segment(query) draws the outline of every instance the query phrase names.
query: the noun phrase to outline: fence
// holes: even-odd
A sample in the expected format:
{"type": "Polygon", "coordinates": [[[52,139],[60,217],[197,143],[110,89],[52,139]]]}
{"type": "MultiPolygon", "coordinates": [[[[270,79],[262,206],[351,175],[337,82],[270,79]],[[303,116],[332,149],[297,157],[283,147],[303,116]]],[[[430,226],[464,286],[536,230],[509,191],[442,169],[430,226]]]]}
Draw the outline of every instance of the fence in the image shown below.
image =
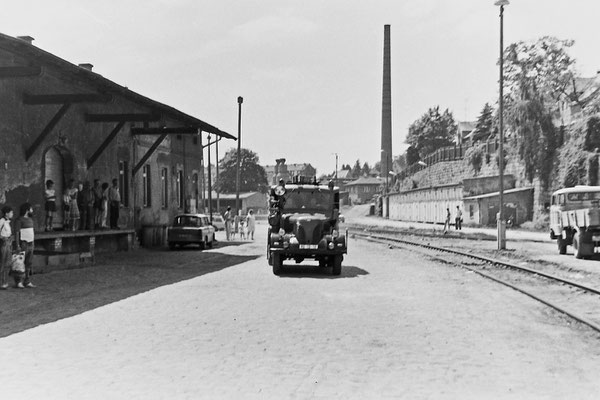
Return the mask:
{"type": "Polygon", "coordinates": [[[464,159],[465,154],[469,148],[483,145],[484,153],[491,154],[496,153],[498,146],[498,140],[488,141],[483,143],[455,145],[441,148],[432,153],[428,154],[422,161],[427,165],[422,165],[418,163],[415,163],[409,166],[398,174],[398,179],[402,180],[413,175],[417,172],[440,162],[453,161],[464,159]]]}

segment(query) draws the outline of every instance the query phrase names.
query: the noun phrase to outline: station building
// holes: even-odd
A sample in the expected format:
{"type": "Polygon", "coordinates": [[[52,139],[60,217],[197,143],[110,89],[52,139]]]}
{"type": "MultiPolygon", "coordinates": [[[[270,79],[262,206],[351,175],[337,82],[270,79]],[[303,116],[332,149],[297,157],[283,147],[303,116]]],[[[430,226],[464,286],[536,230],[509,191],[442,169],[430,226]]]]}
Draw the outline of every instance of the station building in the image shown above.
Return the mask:
{"type": "Polygon", "coordinates": [[[36,232],[37,254],[88,253],[102,249],[128,249],[144,226],[170,223],[175,213],[198,210],[203,162],[202,132],[224,139],[236,138],[204,121],[134,92],[94,72],[91,64],[73,64],[35,46],[31,37],[11,37],[0,33],[0,170],[0,205],[11,205],[16,212],[20,204],[28,201],[33,206],[37,230],[44,230],[44,197],[45,181],[54,180],[57,199],[57,214],[54,219],[54,232],[36,232]],[[108,183],[117,178],[122,201],[117,231],[73,232],[61,231],[63,220],[62,195],[69,180],[92,183],[95,178],[108,183]]]}

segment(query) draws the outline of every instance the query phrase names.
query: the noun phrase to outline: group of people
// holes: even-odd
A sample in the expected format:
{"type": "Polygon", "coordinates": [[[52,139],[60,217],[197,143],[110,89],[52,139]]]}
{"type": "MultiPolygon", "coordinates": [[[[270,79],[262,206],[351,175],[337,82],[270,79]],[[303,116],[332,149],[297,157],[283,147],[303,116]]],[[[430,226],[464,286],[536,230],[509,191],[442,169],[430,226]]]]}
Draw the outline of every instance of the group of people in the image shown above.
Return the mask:
{"type": "MultiPolygon", "coordinates": [[[[461,230],[462,228],[462,224],[463,220],[462,215],[462,211],[459,206],[456,206],[456,211],[454,221],[455,219],[455,229],[457,230],[461,230]]],[[[450,228],[451,220],[451,213],[449,208],[447,208],[447,213],[445,222],[444,227],[444,233],[447,233],[450,228]]]]}
{"type": "Polygon", "coordinates": [[[0,219],[0,290],[5,290],[9,288],[8,279],[10,275],[14,280],[14,286],[20,289],[36,287],[31,280],[33,259],[34,241],[34,235],[33,208],[31,204],[26,202],[21,205],[19,209],[19,216],[15,219],[13,225],[14,211],[11,207],[7,205],[2,208],[2,216],[0,219]]]}
{"type": "MultiPolygon", "coordinates": [[[[100,184],[100,179],[94,179],[92,186],[89,181],[76,184],[75,180],[71,179],[63,193],[62,199],[63,209],[63,230],[72,230],[118,229],[119,212],[121,201],[117,178],[112,180],[112,187],[106,182],[100,184]]],[[[44,196],[45,202],[45,231],[54,231],[54,217],[57,211],[57,198],[53,180],[47,180],[44,196]]]]}
{"type": "Polygon", "coordinates": [[[246,217],[242,216],[241,210],[236,214],[234,216],[229,205],[223,216],[224,217],[226,237],[227,241],[235,240],[237,235],[239,234],[241,240],[254,240],[254,235],[256,223],[255,215],[253,210],[249,209],[246,217]]]}

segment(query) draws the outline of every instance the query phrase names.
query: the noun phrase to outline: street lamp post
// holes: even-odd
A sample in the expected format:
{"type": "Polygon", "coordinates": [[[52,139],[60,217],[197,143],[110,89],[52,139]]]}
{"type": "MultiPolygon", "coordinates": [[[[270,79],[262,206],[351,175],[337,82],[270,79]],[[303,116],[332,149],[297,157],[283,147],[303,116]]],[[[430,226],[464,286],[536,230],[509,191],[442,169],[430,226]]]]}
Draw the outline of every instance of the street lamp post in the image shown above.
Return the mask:
{"type": "Polygon", "coordinates": [[[505,227],[505,223],[503,214],[503,206],[504,184],[503,180],[504,168],[504,159],[503,144],[504,140],[503,117],[503,52],[504,48],[503,41],[503,20],[504,6],[509,4],[509,0],[497,0],[495,5],[500,7],[500,44],[499,79],[499,146],[498,150],[499,154],[499,209],[497,223],[498,232],[497,237],[498,250],[502,250],[506,248],[505,227]]]}
{"type": "Polygon", "coordinates": [[[337,185],[338,175],[338,153],[332,153],[335,154],[336,159],[335,166],[335,172],[334,177],[335,175],[334,181],[334,185],[337,185]]]}
{"type": "Polygon", "coordinates": [[[238,105],[238,144],[237,151],[236,174],[236,215],[239,214],[239,210],[240,210],[239,206],[240,184],[240,168],[241,146],[241,116],[243,99],[240,95],[237,99],[238,105]]]}
{"type": "Polygon", "coordinates": [[[208,155],[208,207],[208,211],[210,223],[212,224],[213,220],[212,213],[212,182],[211,161],[210,152],[211,136],[209,133],[207,137],[208,149],[207,153],[208,155]]]}

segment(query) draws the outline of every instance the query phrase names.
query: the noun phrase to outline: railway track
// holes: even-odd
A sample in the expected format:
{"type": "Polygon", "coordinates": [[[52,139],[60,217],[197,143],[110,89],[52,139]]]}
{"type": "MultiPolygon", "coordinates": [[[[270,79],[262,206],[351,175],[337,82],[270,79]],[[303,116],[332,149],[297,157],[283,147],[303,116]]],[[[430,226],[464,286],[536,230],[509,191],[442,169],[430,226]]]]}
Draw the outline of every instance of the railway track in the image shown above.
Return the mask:
{"type": "Polygon", "coordinates": [[[422,254],[435,261],[461,267],[516,290],[583,324],[600,333],[600,289],[547,272],[478,254],[433,245],[408,239],[404,237],[380,232],[350,228],[349,233],[355,237],[377,242],[397,247],[418,248],[422,254]]]}

